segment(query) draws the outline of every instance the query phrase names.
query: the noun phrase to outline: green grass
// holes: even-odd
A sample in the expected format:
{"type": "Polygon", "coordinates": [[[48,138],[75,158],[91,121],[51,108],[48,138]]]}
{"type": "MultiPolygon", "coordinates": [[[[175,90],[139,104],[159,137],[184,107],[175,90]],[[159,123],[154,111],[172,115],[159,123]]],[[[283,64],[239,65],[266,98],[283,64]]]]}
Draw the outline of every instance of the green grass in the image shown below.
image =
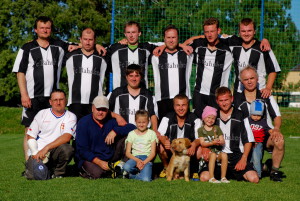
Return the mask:
{"type": "MultiPolygon", "coordinates": [[[[53,200],[153,200],[233,200],[283,200],[287,201],[292,200],[300,200],[300,167],[300,159],[299,155],[300,151],[300,139],[288,137],[291,135],[296,135],[300,136],[299,125],[300,110],[289,110],[283,109],[282,116],[287,119],[283,124],[283,130],[288,134],[285,134],[286,148],[286,153],[281,169],[287,176],[282,183],[271,182],[267,177],[262,179],[259,184],[253,184],[246,182],[241,182],[233,181],[229,184],[213,184],[193,181],[187,182],[180,180],[168,182],[164,179],[157,179],[148,183],[134,180],[112,179],[107,179],[89,180],[78,177],[69,177],[61,179],[56,179],[44,181],[29,181],[20,176],[24,168],[22,151],[23,127],[18,127],[20,113],[21,109],[11,108],[0,108],[1,131],[5,131],[0,134],[0,200],[36,200],[40,201],[53,200]],[[8,117],[16,118],[14,120],[8,119],[8,117]]],[[[264,155],[268,158],[270,154],[264,155]]]]}

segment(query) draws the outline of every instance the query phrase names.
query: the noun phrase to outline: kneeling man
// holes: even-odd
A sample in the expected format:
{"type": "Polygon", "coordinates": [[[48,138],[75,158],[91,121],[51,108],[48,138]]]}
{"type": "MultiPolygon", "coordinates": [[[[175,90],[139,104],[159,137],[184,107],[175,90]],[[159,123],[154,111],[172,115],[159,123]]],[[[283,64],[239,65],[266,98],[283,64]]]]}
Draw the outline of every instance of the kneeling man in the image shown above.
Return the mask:
{"type": "Polygon", "coordinates": [[[81,176],[86,178],[95,179],[107,176],[107,173],[110,173],[110,170],[114,172],[113,167],[113,163],[121,159],[124,155],[124,150],[126,135],[136,127],[131,124],[127,124],[124,126],[118,126],[116,119],[112,118],[108,109],[109,105],[108,99],[104,96],[98,96],[94,98],[92,106],[92,113],[82,118],[78,123],[76,131],[76,157],[78,160],[78,167],[79,167],[81,176]]]}
{"type": "MultiPolygon", "coordinates": [[[[76,116],[70,112],[65,109],[66,103],[66,96],[64,91],[57,89],[51,92],[49,103],[53,107],[46,109],[42,110],[36,115],[27,132],[27,141],[33,141],[37,144],[38,152],[31,156],[31,158],[39,161],[44,159],[44,163],[47,156],[50,160],[46,164],[52,174],[52,178],[60,178],[66,174],[66,166],[70,161],[73,155],[74,150],[72,146],[68,144],[71,138],[73,137],[76,125],[76,116]]],[[[34,162],[30,158],[27,162],[34,162]]],[[[32,147],[29,146],[32,153],[33,151],[32,147]]],[[[25,174],[26,177],[26,171],[25,174]]]]}

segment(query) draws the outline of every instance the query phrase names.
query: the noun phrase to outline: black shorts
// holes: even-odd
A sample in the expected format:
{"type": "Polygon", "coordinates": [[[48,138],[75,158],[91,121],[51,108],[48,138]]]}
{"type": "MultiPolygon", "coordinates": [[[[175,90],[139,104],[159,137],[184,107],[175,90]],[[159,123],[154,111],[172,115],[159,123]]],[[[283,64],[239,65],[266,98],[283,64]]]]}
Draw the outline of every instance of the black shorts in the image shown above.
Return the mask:
{"type": "Polygon", "coordinates": [[[236,165],[240,160],[242,156],[242,153],[236,153],[234,154],[228,154],[228,163],[227,176],[225,176],[229,179],[244,180],[244,178],[243,176],[246,172],[254,170],[253,164],[251,162],[247,161],[247,164],[244,170],[238,171],[237,171],[234,169],[236,165]]]}
{"type": "Polygon", "coordinates": [[[77,122],[83,117],[91,113],[92,113],[92,104],[85,104],[73,103],[75,104],[71,104],[68,106],[68,110],[76,115],[77,119],[77,122]]]}
{"type": "Polygon", "coordinates": [[[50,97],[37,97],[32,99],[31,100],[31,108],[25,108],[23,107],[22,115],[22,119],[21,124],[25,126],[25,127],[29,127],[35,116],[40,110],[45,109],[50,107],[49,98],[50,97]]]}

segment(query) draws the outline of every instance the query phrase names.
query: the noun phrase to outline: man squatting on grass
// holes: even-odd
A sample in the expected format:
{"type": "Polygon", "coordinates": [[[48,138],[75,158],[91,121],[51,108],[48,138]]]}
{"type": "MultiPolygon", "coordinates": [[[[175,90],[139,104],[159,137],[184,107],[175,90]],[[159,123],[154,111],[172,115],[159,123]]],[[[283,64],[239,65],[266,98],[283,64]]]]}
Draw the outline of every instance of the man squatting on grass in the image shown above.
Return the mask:
{"type": "MultiPolygon", "coordinates": [[[[72,146],[68,144],[71,139],[74,135],[75,128],[76,124],[76,116],[72,113],[66,110],[65,111],[66,101],[66,96],[64,91],[58,89],[51,91],[49,103],[53,107],[41,110],[34,118],[27,132],[27,140],[28,142],[33,140],[37,145],[38,153],[31,153],[34,160],[44,160],[47,156],[50,160],[46,164],[52,175],[52,178],[60,178],[66,174],[66,170],[67,164],[71,161],[74,151],[72,146]]],[[[29,163],[34,163],[31,159],[26,162],[29,163]]],[[[27,172],[25,171],[25,177],[27,172]]]]}

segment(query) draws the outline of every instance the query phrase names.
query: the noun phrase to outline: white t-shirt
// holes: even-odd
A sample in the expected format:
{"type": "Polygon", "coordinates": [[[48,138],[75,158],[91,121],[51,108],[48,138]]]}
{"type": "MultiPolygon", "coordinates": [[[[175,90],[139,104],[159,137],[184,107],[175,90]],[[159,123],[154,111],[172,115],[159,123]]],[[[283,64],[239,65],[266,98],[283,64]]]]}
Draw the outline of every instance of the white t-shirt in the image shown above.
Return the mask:
{"type": "Polygon", "coordinates": [[[43,149],[46,145],[54,141],[59,137],[66,133],[68,133],[74,136],[75,135],[76,125],[76,120],[77,122],[76,116],[72,112],[66,111],[63,115],[59,116],[57,116],[53,113],[51,108],[47,108],[38,112],[33,121],[28,129],[27,134],[32,137],[36,139],[38,144],[38,150],[39,150],[43,149]]]}

